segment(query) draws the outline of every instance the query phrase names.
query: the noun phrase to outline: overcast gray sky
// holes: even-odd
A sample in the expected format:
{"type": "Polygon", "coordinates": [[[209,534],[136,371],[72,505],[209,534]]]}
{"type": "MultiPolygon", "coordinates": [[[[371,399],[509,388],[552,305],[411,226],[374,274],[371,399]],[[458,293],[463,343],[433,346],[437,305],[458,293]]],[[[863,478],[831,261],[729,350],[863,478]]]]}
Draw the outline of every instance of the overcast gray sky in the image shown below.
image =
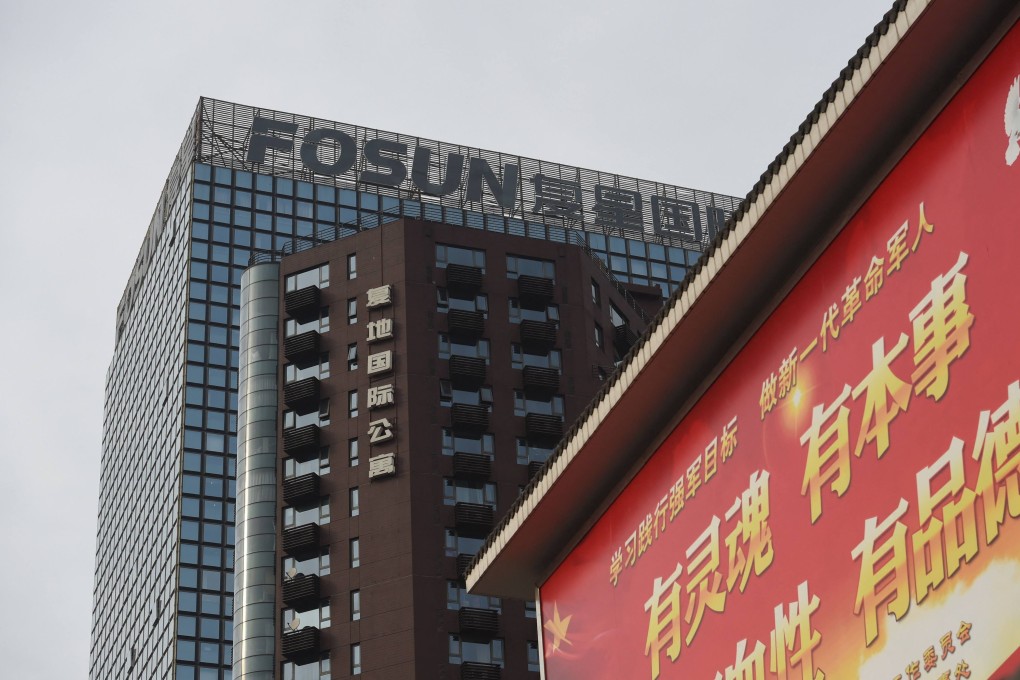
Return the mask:
{"type": "Polygon", "coordinates": [[[893,1],[889,0],[572,1],[460,2],[402,2],[182,0],[177,2],[0,0],[0,294],[6,319],[0,345],[6,366],[0,386],[0,547],[0,600],[8,613],[0,619],[0,652],[4,677],[69,679],[87,677],[104,378],[112,350],[115,309],[179,143],[201,95],[704,189],[743,197],[893,1]]]}

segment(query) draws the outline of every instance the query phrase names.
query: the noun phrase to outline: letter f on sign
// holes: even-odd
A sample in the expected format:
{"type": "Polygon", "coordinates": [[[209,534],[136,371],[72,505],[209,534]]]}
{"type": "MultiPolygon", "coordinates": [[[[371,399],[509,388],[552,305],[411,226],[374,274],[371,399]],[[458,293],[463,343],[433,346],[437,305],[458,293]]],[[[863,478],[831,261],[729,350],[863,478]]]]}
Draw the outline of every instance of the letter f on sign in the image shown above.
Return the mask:
{"type": "Polygon", "coordinates": [[[297,130],[297,124],[288,122],[256,117],[253,122],[251,129],[251,138],[248,146],[247,161],[257,163],[264,163],[267,148],[286,153],[293,150],[294,144],[293,140],[286,140],[267,134],[275,132],[286,134],[293,136],[297,130]]]}

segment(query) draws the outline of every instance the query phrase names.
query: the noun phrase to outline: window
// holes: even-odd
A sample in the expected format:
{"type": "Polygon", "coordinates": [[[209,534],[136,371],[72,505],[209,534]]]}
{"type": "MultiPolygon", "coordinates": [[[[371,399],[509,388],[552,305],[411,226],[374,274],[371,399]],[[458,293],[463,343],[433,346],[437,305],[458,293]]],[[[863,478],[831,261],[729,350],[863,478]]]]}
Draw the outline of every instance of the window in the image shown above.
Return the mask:
{"type": "Polygon", "coordinates": [[[357,390],[352,390],[348,392],[348,406],[349,418],[353,418],[357,417],[359,413],[358,406],[358,394],[357,390]]]}
{"type": "Polygon", "coordinates": [[[357,323],[357,297],[353,298],[349,298],[347,302],[347,313],[348,325],[353,325],[357,323]]]}
{"type": "Polygon", "coordinates": [[[516,452],[518,464],[527,464],[533,462],[543,463],[547,460],[554,450],[554,446],[547,446],[537,445],[524,438],[517,438],[516,443],[516,452]]]}
{"type": "Polygon", "coordinates": [[[288,528],[311,523],[322,525],[330,523],[330,513],[329,496],[323,498],[317,503],[310,506],[298,507],[286,507],[283,509],[284,519],[284,527],[288,528]]]}
{"type": "Polygon", "coordinates": [[[523,351],[522,346],[516,343],[511,343],[511,363],[513,368],[517,369],[521,369],[525,366],[532,366],[542,368],[552,368],[557,370],[561,370],[561,350],[553,349],[546,354],[533,354],[523,351]]]}
{"type": "Polygon", "coordinates": [[[469,594],[459,581],[447,581],[447,608],[453,610],[458,610],[462,607],[493,609],[498,612],[501,611],[501,598],[482,595],[469,594]]]}
{"type": "Polygon", "coordinates": [[[527,397],[525,393],[521,390],[515,390],[514,395],[515,403],[514,407],[515,415],[522,416],[528,413],[533,413],[563,417],[564,403],[562,395],[555,395],[546,399],[527,397]]]}
{"type": "Polygon", "coordinates": [[[449,380],[440,380],[440,406],[450,407],[453,403],[472,405],[484,405],[489,406],[491,412],[491,405],[493,400],[492,389],[490,386],[484,386],[471,390],[460,389],[454,388],[449,380]]]}
{"type": "Polygon", "coordinates": [[[615,327],[627,325],[627,320],[620,311],[614,304],[610,303],[610,314],[611,324],[615,327]]]}
{"type": "Polygon", "coordinates": [[[351,675],[360,675],[362,672],[361,648],[360,643],[355,643],[351,645],[351,675]]]}
{"type": "Polygon", "coordinates": [[[330,605],[328,600],[324,600],[318,608],[314,608],[300,613],[293,609],[286,608],[281,611],[282,623],[284,630],[297,630],[309,626],[322,629],[330,627],[331,621],[330,605]]]}
{"type": "Polygon", "coordinates": [[[352,590],[350,593],[350,599],[351,621],[358,621],[361,617],[361,603],[360,590],[352,590]]]}
{"type": "Polygon", "coordinates": [[[511,323],[519,323],[523,320],[529,320],[545,322],[550,321],[554,322],[559,321],[558,306],[554,304],[549,305],[543,309],[537,310],[522,308],[517,298],[509,298],[509,319],[511,323]]]}
{"type": "Polygon", "coordinates": [[[597,307],[601,307],[601,302],[600,287],[598,283],[593,279],[591,281],[591,292],[593,304],[597,307]]]}
{"type": "Polygon", "coordinates": [[[349,545],[350,567],[353,568],[360,567],[360,539],[356,537],[350,539],[349,545]]]}
{"type": "Polygon", "coordinates": [[[320,426],[325,426],[329,424],[329,399],[324,399],[320,401],[319,410],[303,414],[297,414],[296,412],[288,410],[283,413],[283,429],[299,428],[310,424],[314,424],[320,426]]]}
{"type": "Polygon", "coordinates": [[[479,538],[463,536],[459,535],[456,529],[452,528],[446,528],[445,550],[446,556],[456,556],[460,554],[464,554],[475,555],[481,547],[484,542],[484,538],[479,538]]]}
{"type": "Polygon", "coordinates": [[[445,478],[444,483],[444,504],[451,505],[462,502],[488,505],[495,509],[497,503],[496,496],[496,485],[491,482],[473,482],[457,479],[445,478]]]}
{"type": "Polygon", "coordinates": [[[356,253],[352,253],[347,255],[347,277],[350,281],[357,278],[357,258],[356,253]]]}
{"type": "Polygon", "coordinates": [[[479,339],[473,343],[462,343],[452,339],[448,334],[439,333],[439,358],[443,359],[447,359],[452,355],[464,356],[474,358],[484,358],[488,364],[489,356],[489,341],[486,339],[479,339]]]}
{"type": "Polygon", "coordinates": [[[483,294],[479,294],[469,298],[460,298],[449,294],[446,288],[437,288],[437,312],[447,312],[451,309],[467,311],[480,311],[484,313],[487,319],[488,304],[487,303],[487,295],[483,294]]]}
{"type": "Polygon", "coordinates": [[[300,574],[324,576],[330,574],[330,559],[328,547],[324,547],[319,555],[299,560],[292,557],[285,557],[282,561],[283,574],[288,575],[293,571],[294,575],[300,574]]]}
{"type": "Polygon", "coordinates": [[[485,252],[481,250],[477,250],[441,244],[436,244],[436,264],[437,268],[446,268],[448,264],[455,264],[476,267],[480,268],[484,274],[485,266],[485,252]]]}
{"type": "Polygon", "coordinates": [[[329,331],[330,327],[329,311],[327,306],[320,309],[318,317],[305,322],[299,322],[291,318],[286,319],[285,324],[285,337],[290,337],[310,331],[316,331],[323,333],[329,331]]]}
{"type": "Polygon", "coordinates": [[[358,487],[349,488],[349,517],[357,517],[360,513],[360,496],[358,487]]]}
{"type": "Polygon", "coordinates": [[[525,275],[546,278],[554,281],[555,273],[555,264],[551,261],[512,255],[507,255],[507,277],[511,279],[516,279],[521,275],[525,275]]]}
{"type": "Polygon", "coordinates": [[[466,662],[472,662],[492,664],[502,667],[504,662],[503,647],[503,640],[498,638],[485,642],[463,640],[459,634],[449,634],[449,663],[454,664],[460,664],[466,662]]]}
{"type": "Polygon", "coordinates": [[[536,602],[533,600],[528,600],[524,602],[525,606],[525,614],[526,618],[536,619],[537,613],[536,602]]]}
{"type": "Polygon", "coordinates": [[[317,361],[305,366],[300,366],[293,364],[287,364],[285,367],[285,383],[295,382],[310,377],[316,377],[322,380],[329,377],[330,373],[329,357],[329,353],[322,353],[317,361]]]}
{"type": "Polygon", "coordinates": [[[451,429],[443,427],[442,434],[442,455],[453,456],[455,452],[486,455],[492,458],[494,451],[494,438],[492,434],[486,433],[475,437],[454,435],[451,429]]]}
{"type": "Polygon", "coordinates": [[[325,652],[319,660],[298,666],[292,662],[286,661],[282,663],[282,680],[329,680],[331,676],[329,653],[325,652]]]}
{"type": "Polygon", "coordinates": [[[358,360],[357,343],[348,344],[347,357],[347,361],[348,371],[353,371],[358,369],[358,360]]]}
{"type": "Polygon", "coordinates": [[[314,473],[322,475],[328,474],[330,470],[329,453],[329,447],[321,447],[319,457],[306,461],[297,461],[291,457],[287,457],[284,462],[284,475],[285,479],[289,479],[309,473],[314,473]]]}
{"type": "Polygon", "coordinates": [[[316,286],[320,288],[324,288],[329,286],[329,264],[324,264],[286,277],[285,282],[286,293],[311,286],[316,286]]]}
{"type": "Polygon", "coordinates": [[[527,643],[527,655],[528,671],[535,672],[539,672],[540,670],[538,645],[537,641],[529,641],[527,643]]]}
{"type": "Polygon", "coordinates": [[[598,324],[594,324],[594,336],[595,346],[599,348],[603,348],[604,341],[602,328],[598,324]]]}
{"type": "Polygon", "coordinates": [[[353,438],[348,440],[349,467],[357,467],[359,464],[359,453],[358,438],[353,438]]]}

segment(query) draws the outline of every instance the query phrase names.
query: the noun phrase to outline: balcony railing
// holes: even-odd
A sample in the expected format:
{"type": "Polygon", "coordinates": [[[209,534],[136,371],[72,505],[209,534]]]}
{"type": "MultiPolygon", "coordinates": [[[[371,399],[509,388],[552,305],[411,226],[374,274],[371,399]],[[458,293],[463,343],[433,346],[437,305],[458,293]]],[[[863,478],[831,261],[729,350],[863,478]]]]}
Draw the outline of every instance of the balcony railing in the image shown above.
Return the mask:
{"type": "Polygon", "coordinates": [[[614,345],[620,355],[625,355],[636,342],[638,337],[637,333],[626,324],[614,327],[614,345]]]}
{"type": "Polygon", "coordinates": [[[283,396],[284,404],[290,409],[299,414],[306,414],[314,410],[318,409],[320,400],[320,383],[318,377],[310,377],[284,385],[283,396]]]}
{"type": "Polygon", "coordinates": [[[487,372],[487,367],[484,359],[457,355],[451,355],[449,363],[451,381],[456,387],[467,389],[477,388],[484,383],[487,372]]]}
{"type": "Polygon", "coordinates": [[[525,428],[529,438],[533,438],[537,440],[551,441],[557,441],[562,437],[563,431],[563,419],[559,416],[555,416],[542,414],[528,413],[525,417],[525,428]]]}
{"type": "Polygon", "coordinates": [[[541,353],[545,353],[555,345],[557,340],[557,326],[556,322],[546,321],[524,320],[520,324],[521,343],[524,349],[541,353]]]}
{"type": "Polygon", "coordinates": [[[488,429],[489,419],[489,412],[488,407],[464,404],[453,404],[451,408],[451,423],[454,430],[460,432],[472,432],[476,433],[488,429]]]}
{"type": "Polygon", "coordinates": [[[296,428],[290,428],[283,431],[284,453],[298,461],[306,461],[318,456],[320,448],[320,429],[318,425],[311,424],[296,428]]]}
{"type": "Polygon", "coordinates": [[[454,264],[449,264],[446,269],[446,284],[449,291],[463,294],[466,293],[470,294],[476,292],[481,288],[483,277],[481,269],[477,267],[454,264]]]}
{"type": "Polygon", "coordinates": [[[518,286],[518,295],[521,306],[528,309],[545,309],[554,296],[554,284],[552,280],[547,278],[527,275],[522,275],[517,278],[518,286]]]}
{"type": "Polygon", "coordinates": [[[493,508],[489,505],[464,502],[457,502],[455,506],[455,522],[459,533],[481,537],[487,535],[493,526],[494,514],[493,508]]]}
{"type": "Polygon", "coordinates": [[[492,664],[476,662],[464,662],[461,666],[461,671],[460,680],[500,680],[501,676],[501,667],[496,664],[492,664]]]}
{"type": "Polygon", "coordinates": [[[458,624],[461,632],[466,632],[491,636],[497,635],[499,631],[499,615],[495,610],[467,607],[461,607],[458,613],[458,624]]]}
{"type": "Polygon", "coordinates": [[[523,385],[526,392],[530,394],[547,395],[558,391],[560,383],[560,375],[558,370],[554,369],[529,366],[523,367],[523,385]]]}
{"type": "Polygon", "coordinates": [[[462,478],[490,478],[492,464],[489,457],[485,455],[459,452],[455,452],[453,458],[453,470],[454,476],[462,478]]]}
{"type": "Polygon", "coordinates": [[[282,587],[282,599],[285,604],[299,612],[307,611],[318,606],[320,599],[320,580],[318,575],[299,574],[293,578],[285,580],[282,587]]]}
{"type": "Polygon", "coordinates": [[[284,480],[283,485],[283,499],[285,504],[292,506],[306,504],[319,498],[320,476],[315,473],[308,473],[303,475],[284,480]]]}
{"type": "Polygon", "coordinates": [[[286,314],[291,317],[298,320],[306,320],[318,315],[320,306],[320,289],[316,286],[309,286],[298,290],[286,292],[284,304],[286,314]]]}
{"type": "Polygon", "coordinates": [[[466,340],[474,340],[478,338],[483,334],[485,326],[485,320],[484,313],[480,311],[473,311],[452,309],[447,312],[448,328],[450,335],[456,338],[466,340]]]}
{"type": "Polygon", "coordinates": [[[313,330],[286,338],[284,341],[284,355],[287,360],[293,363],[303,363],[318,359],[320,352],[320,336],[319,332],[313,330]]]}
{"type": "Polygon", "coordinates": [[[293,557],[302,557],[318,551],[320,544],[320,529],[319,525],[312,523],[284,529],[282,533],[282,548],[284,552],[293,557]]]}
{"type": "Polygon", "coordinates": [[[282,636],[282,653],[288,660],[297,663],[307,662],[314,658],[319,652],[320,643],[319,638],[320,632],[318,628],[306,627],[297,631],[285,632],[282,636]]]}

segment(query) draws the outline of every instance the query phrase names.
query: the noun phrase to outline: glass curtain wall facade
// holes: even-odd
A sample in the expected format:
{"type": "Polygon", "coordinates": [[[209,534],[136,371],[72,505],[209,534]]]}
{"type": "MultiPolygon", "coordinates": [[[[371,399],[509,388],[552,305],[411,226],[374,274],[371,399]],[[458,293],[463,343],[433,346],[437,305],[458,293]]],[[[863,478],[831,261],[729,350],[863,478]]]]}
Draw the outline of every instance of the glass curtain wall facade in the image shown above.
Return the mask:
{"type": "Polygon", "coordinates": [[[620,281],[659,286],[665,296],[675,289],[700,254],[697,250],[594,231],[583,231],[441,205],[416,197],[405,198],[297,178],[298,172],[267,174],[202,162],[202,146],[214,143],[202,122],[202,99],[175,162],[118,313],[118,338],[107,376],[90,670],[92,680],[121,677],[185,680],[226,680],[231,677],[238,354],[241,277],[254,250],[298,250],[373,228],[404,216],[538,239],[587,245],[620,281]]]}

